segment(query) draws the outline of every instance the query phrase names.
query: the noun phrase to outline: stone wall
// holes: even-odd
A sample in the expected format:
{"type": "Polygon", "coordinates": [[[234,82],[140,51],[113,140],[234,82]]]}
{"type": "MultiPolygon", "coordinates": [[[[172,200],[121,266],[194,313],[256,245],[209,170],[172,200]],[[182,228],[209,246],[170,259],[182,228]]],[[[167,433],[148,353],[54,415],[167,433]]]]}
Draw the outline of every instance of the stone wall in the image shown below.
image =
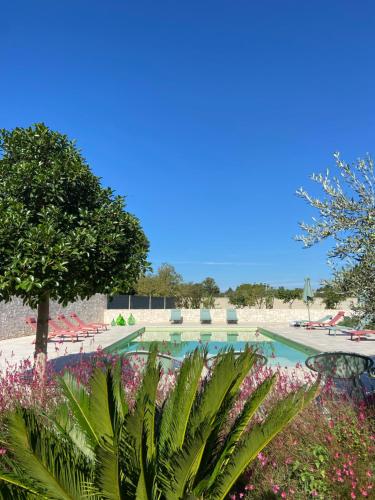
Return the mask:
{"type": "MultiPolygon", "coordinates": [[[[36,316],[36,311],[22,304],[22,300],[15,298],[8,303],[0,302],[0,340],[10,338],[23,336],[32,334],[33,332],[29,326],[25,324],[25,318],[29,316],[36,316]]],[[[102,322],[104,318],[104,311],[107,305],[106,295],[96,294],[88,300],[80,300],[69,305],[65,308],[55,302],[52,301],[50,305],[50,315],[54,318],[57,314],[62,313],[66,314],[74,311],[84,320],[93,322],[98,321],[102,322]]]]}
{"type": "MultiPolygon", "coordinates": [[[[256,326],[262,323],[288,323],[294,320],[308,319],[306,306],[304,310],[282,309],[261,309],[249,308],[237,309],[237,315],[239,323],[250,323],[256,326]]],[[[170,309],[155,310],[145,309],[125,309],[123,310],[117,309],[115,310],[105,310],[104,315],[104,321],[109,323],[121,313],[126,320],[132,313],[137,322],[153,324],[169,322],[170,316],[170,309]]],[[[182,309],[181,311],[183,318],[183,324],[195,323],[196,324],[200,322],[200,313],[199,309],[182,309]]],[[[211,312],[212,323],[226,323],[226,309],[212,309],[211,312]]],[[[335,310],[319,309],[315,308],[311,310],[311,320],[317,320],[329,314],[333,316],[339,311],[335,310]]],[[[349,309],[343,309],[349,314],[349,309]]]]}

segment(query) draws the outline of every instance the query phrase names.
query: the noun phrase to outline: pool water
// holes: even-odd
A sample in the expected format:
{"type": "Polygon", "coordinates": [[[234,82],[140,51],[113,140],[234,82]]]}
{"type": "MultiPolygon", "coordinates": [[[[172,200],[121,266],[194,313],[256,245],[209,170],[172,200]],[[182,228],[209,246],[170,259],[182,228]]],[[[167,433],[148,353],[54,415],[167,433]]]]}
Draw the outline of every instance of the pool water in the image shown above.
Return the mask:
{"type": "Polygon", "coordinates": [[[254,332],[242,332],[238,334],[232,332],[202,332],[201,335],[197,332],[153,332],[146,330],[146,332],[131,341],[125,341],[116,346],[116,352],[119,354],[132,351],[149,350],[151,344],[158,343],[158,351],[181,360],[188,354],[198,348],[206,348],[209,356],[217,354],[225,349],[232,348],[236,351],[243,351],[246,345],[248,345],[267,358],[267,364],[271,366],[291,367],[295,367],[297,363],[304,364],[307,357],[307,354],[278,340],[273,339],[261,334],[254,334],[254,332]]]}

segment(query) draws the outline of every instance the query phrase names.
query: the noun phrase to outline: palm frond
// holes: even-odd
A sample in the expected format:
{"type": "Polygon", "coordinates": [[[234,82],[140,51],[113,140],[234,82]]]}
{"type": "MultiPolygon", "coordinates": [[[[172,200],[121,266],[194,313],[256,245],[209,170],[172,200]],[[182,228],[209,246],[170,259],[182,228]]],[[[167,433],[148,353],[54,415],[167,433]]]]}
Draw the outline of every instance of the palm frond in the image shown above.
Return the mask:
{"type": "Polygon", "coordinates": [[[151,347],[141,386],[138,392],[135,409],[133,413],[128,416],[126,422],[126,431],[132,441],[134,448],[136,460],[139,468],[139,480],[137,488],[139,492],[140,498],[149,493],[148,486],[155,481],[149,474],[151,465],[155,459],[156,452],[155,429],[156,403],[157,388],[160,378],[160,365],[156,365],[157,345],[151,347]]]}
{"type": "Polygon", "coordinates": [[[83,432],[84,431],[94,447],[100,444],[100,440],[91,421],[90,414],[90,398],[88,393],[84,387],[80,384],[77,381],[69,372],[66,372],[63,377],[60,377],[59,382],[64,394],[67,399],[72,412],[83,432]]]}
{"type": "Polygon", "coordinates": [[[120,359],[108,373],[109,379],[108,389],[111,399],[113,399],[115,403],[115,409],[116,411],[115,416],[117,420],[113,422],[113,425],[117,425],[117,424],[121,426],[129,412],[129,408],[126,400],[126,396],[124,388],[122,382],[121,372],[122,366],[122,362],[120,359]]]}
{"type": "MultiPolygon", "coordinates": [[[[206,444],[203,455],[196,463],[198,467],[196,474],[196,484],[204,479],[215,466],[215,460],[218,455],[218,450],[221,446],[223,440],[223,436],[227,433],[226,429],[230,411],[238,394],[240,386],[257,359],[256,354],[247,345],[244,352],[236,358],[232,349],[229,352],[221,354],[219,361],[214,368],[213,377],[216,383],[210,388],[211,380],[203,390],[203,400],[206,395],[206,402],[209,401],[205,392],[207,389],[213,389],[214,396],[220,396],[215,405],[210,404],[214,412],[211,418],[211,432],[206,444]],[[217,384],[224,391],[220,394],[217,389],[217,384]],[[220,362],[223,358],[227,358],[227,364],[220,362]],[[225,387],[223,380],[228,383],[225,387]]],[[[201,399],[202,398],[198,398],[198,405],[201,399]]]]}
{"type": "Polygon", "coordinates": [[[205,489],[211,487],[220,472],[227,463],[234,452],[239,442],[243,436],[252,418],[272,389],[276,380],[277,376],[273,375],[258,386],[251,396],[246,402],[241,412],[238,416],[230,429],[226,434],[226,437],[215,450],[212,458],[216,458],[216,462],[209,472],[209,477],[204,478],[194,489],[194,493],[200,493],[205,489]]]}
{"type": "Polygon", "coordinates": [[[208,418],[214,419],[219,415],[222,421],[230,407],[229,403],[237,393],[241,384],[255,362],[257,358],[255,353],[248,348],[247,349],[236,358],[232,349],[220,357],[220,358],[214,369],[211,377],[205,385],[193,409],[191,421],[188,423],[193,433],[197,425],[208,418]],[[220,414],[224,411],[224,415],[220,414]]]}
{"type": "Polygon", "coordinates": [[[308,391],[304,386],[295,393],[289,395],[274,406],[264,422],[256,424],[246,435],[236,450],[220,475],[216,478],[216,482],[210,490],[204,493],[214,500],[224,500],[239,477],[246,469],[251,462],[274,437],[288,425],[288,424],[302,408],[308,404],[315,395],[318,388],[318,384],[314,384],[308,391]]]}
{"type": "MultiPolygon", "coordinates": [[[[25,471],[27,475],[38,485],[48,498],[59,500],[72,500],[72,498],[80,498],[72,495],[68,488],[59,481],[54,474],[50,471],[45,459],[41,456],[39,448],[39,453],[32,448],[31,443],[34,437],[27,432],[27,427],[34,428],[40,435],[40,429],[37,429],[33,426],[32,419],[28,419],[26,412],[18,412],[10,414],[7,421],[9,437],[9,446],[19,463],[25,471]]],[[[71,483],[73,480],[74,472],[70,469],[68,475],[71,483]]],[[[44,453],[49,453],[45,448],[46,441],[42,445],[44,453]]],[[[41,445],[39,441],[33,444],[41,445]]]]}
{"type": "Polygon", "coordinates": [[[113,392],[109,386],[111,386],[112,378],[108,369],[104,371],[100,368],[96,368],[90,380],[89,417],[89,423],[95,434],[98,438],[100,444],[104,440],[110,439],[112,442],[114,434],[113,423],[116,403],[113,397],[113,392]]]}
{"type": "Polygon", "coordinates": [[[72,420],[68,405],[60,405],[52,415],[48,414],[43,414],[43,416],[46,420],[48,425],[55,427],[58,432],[68,440],[71,440],[75,447],[86,456],[89,461],[94,462],[95,458],[95,453],[91,442],[87,436],[87,433],[83,432],[81,428],[75,419],[72,420]]]}
{"type": "Polygon", "coordinates": [[[173,475],[171,475],[171,480],[165,491],[166,500],[176,500],[181,498],[185,498],[186,493],[192,492],[192,485],[193,485],[197,468],[196,463],[197,457],[201,457],[210,431],[210,425],[208,421],[202,423],[193,436],[187,437],[181,450],[176,451],[170,459],[170,464],[169,465],[173,471],[173,475]]]}
{"type": "Polygon", "coordinates": [[[98,486],[98,490],[100,493],[101,497],[110,500],[125,500],[122,477],[122,473],[120,468],[119,459],[118,448],[108,444],[105,446],[99,446],[96,451],[96,478],[95,482],[98,486]]]}
{"type": "Polygon", "coordinates": [[[192,407],[195,400],[205,360],[205,355],[197,349],[191,355],[185,358],[179,373],[176,384],[163,408],[159,432],[159,446],[162,453],[166,445],[171,453],[177,449],[181,448],[184,442],[192,407]]]}
{"type": "Polygon", "coordinates": [[[27,494],[35,495],[35,497],[40,498],[48,499],[48,497],[42,493],[42,489],[38,489],[29,484],[28,482],[13,474],[5,472],[0,472],[0,496],[4,492],[2,492],[4,485],[5,485],[11,488],[7,490],[8,495],[12,491],[12,499],[16,491],[24,495],[24,498],[26,498],[27,494]],[[11,490],[15,487],[15,492],[11,490]]]}

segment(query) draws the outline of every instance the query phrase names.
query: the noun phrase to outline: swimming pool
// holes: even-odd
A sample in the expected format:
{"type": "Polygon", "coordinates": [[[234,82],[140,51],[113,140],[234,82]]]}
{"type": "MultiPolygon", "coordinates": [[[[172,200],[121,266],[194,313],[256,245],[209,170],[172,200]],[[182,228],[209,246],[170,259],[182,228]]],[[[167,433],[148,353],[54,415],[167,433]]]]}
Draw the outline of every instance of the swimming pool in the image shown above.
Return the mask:
{"type": "Polygon", "coordinates": [[[112,345],[106,350],[112,353],[122,354],[132,351],[147,351],[152,343],[157,342],[159,352],[169,355],[181,360],[188,354],[198,347],[206,348],[209,356],[215,355],[231,346],[236,351],[243,351],[247,344],[266,357],[270,366],[278,366],[290,368],[294,367],[299,363],[303,365],[306,359],[312,352],[302,346],[290,345],[272,333],[263,331],[259,333],[253,330],[236,330],[232,329],[220,330],[211,329],[193,330],[178,328],[160,329],[144,328],[112,345]]]}

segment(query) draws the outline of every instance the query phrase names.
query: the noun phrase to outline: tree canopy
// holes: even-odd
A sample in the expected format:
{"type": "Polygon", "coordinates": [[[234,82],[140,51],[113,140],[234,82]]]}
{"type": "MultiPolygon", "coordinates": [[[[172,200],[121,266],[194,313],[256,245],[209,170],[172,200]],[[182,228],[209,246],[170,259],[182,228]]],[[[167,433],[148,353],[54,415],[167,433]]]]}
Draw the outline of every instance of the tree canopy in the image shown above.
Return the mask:
{"type": "Polygon", "coordinates": [[[254,306],[260,308],[264,307],[268,308],[272,308],[275,295],[275,290],[270,286],[264,283],[255,283],[253,284],[243,284],[239,285],[236,289],[230,296],[230,302],[234,305],[241,307],[249,306],[250,307],[254,306]]]}
{"type": "Polygon", "coordinates": [[[332,283],[328,283],[318,289],[315,294],[316,296],[321,298],[327,309],[335,309],[339,303],[347,297],[342,293],[338,292],[336,287],[332,283]]]}
{"type": "Polygon", "coordinates": [[[16,128],[10,131],[2,129],[0,133],[0,265],[0,300],[9,301],[13,295],[21,297],[25,303],[34,308],[38,306],[37,349],[46,353],[48,308],[49,299],[53,299],[64,305],[79,298],[88,298],[96,293],[114,293],[132,285],[147,268],[148,242],[137,218],[125,210],[124,197],[114,195],[111,189],[102,187],[99,178],[94,175],[73,141],[66,136],[40,123],[28,128],[16,128]]]}
{"type": "Polygon", "coordinates": [[[335,246],[330,250],[328,255],[333,261],[335,278],[334,283],[339,287],[344,287],[348,294],[357,296],[360,300],[359,308],[365,314],[372,314],[375,319],[375,308],[374,304],[375,288],[375,179],[373,160],[368,156],[363,159],[358,159],[356,163],[349,164],[341,160],[339,154],[334,155],[338,175],[332,177],[328,171],[324,174],[312,174],[312,180],[321,186],[324,196],[320,198],[311,195],[301,187],[296,194],[318,211],[319,217],[313,219],[313,224],[300,223],[303,233],[295,238],[303,243],[305,247],[309,247],[327,238],[332,238],[335,242],[335,246]],[[340,263],[339,268],[336,261],[340,263]]]}
{"type": "Polygon", "coordinates": [[[302,294],[303,290],[300,288],[288,289],[283,287],[279,287],[276,292],[276,297],[281,300],[291,308],[295,300],[301,300],[302,298],[302,294]]]}
{"type": "Polygon", "coordinates": [[[182,282],[182,277],[171,264],[163,263],[154,275],[150,273],[140,277],[135,287],[137,294],[142,295],[160,296],[162,297],[167,296],[171,297],[175,296],[179,287],[182,282]]]}

